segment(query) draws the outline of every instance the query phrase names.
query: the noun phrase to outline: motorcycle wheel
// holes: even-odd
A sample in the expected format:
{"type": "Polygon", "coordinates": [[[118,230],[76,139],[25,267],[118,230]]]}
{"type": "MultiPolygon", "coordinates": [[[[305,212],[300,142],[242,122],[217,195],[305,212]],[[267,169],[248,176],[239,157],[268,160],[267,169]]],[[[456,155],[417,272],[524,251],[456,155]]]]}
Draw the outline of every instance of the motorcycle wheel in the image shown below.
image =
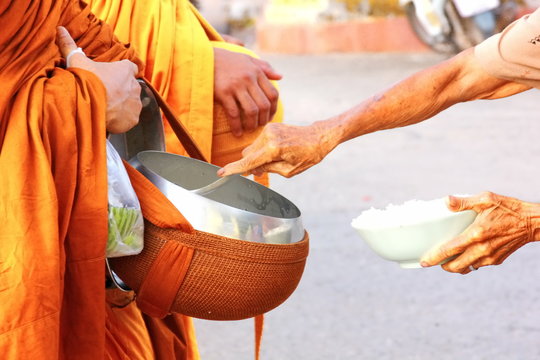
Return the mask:
{"type": "Polygon", "coordinates": [[[473,17],[465,18],[461,17],[454,4],[453,1],[447,1],[445,7],[445,11],[452,30],[450,35],[451,41],[456,45],[456,51],[461,51],[476,45],[481,42],[486,38],[476,22],[475,22],[473,17]]]}
{"type": "Polygon", "coordinates": [[[459,50],[457,46],[451,37],[445,35],[441,35],[438,37],[433,36],[428,33],[420,22],[416,15],[416,9],[413,2],[409,2],[404,6],[404,10],[412,29],[419,39],[433,50],[439,53],[446,54],[454,54],[459,50]]]}

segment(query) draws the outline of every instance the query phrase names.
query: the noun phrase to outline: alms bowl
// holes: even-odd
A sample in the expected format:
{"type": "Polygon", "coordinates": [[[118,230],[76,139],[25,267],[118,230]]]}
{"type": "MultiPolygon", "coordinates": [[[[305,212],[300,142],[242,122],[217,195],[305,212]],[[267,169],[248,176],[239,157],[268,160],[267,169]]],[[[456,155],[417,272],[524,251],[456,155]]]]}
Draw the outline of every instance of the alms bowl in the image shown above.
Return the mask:
{"type": "Polygon", "coordinates": [[[422,201],[412,200],[400,205],[390,205],[383,209],[370,209],[363,212],[351,222],[352,226],[375,253],[387,260],[396,262],[403,268],[419,268],[422,256],[435,247],[451,240],[462,232],[473,222],[477,215],[474,211],[469,210],[458,212],[453,212],[448,209],[443,198],[429,201],[422,201]]]}
{"type": "Polygon", "coordinates": [[[232,175],[226,179],[220,178],[216,174],[219,167],[191,158],[159,151],[141,151],[130,160],[131,164],[151,181],[180,211],[195,229],[218,235],[241,240],[264,243],[285,244],[295,243],[303,239],[305,231],[302,222],[300,210],[290,201],[276,192],[256,182],[239,175],[232,175]]]}

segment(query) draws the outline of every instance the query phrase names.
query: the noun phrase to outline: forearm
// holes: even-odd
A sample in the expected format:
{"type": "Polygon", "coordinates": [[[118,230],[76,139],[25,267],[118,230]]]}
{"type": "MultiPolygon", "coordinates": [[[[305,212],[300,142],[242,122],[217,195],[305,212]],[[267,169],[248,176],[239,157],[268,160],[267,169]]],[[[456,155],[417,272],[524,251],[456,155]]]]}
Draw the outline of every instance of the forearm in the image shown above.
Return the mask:
{"type": "Polygon", "coordinates": [[[371,97],[349,110],[335,117],[313,124],[320,131],[322,139],[321,143],[326,145],[329,151],[339,144],[356,137],[376,131],[411,125],[428,119],[456,103],[479,99],[494,99],[512,95],[530,89],[527,86],[492,77],[481,69],[474,58],[473,50],[470,49],[444,62],[417,73],[398,83],[389,89],[371,97]]]}

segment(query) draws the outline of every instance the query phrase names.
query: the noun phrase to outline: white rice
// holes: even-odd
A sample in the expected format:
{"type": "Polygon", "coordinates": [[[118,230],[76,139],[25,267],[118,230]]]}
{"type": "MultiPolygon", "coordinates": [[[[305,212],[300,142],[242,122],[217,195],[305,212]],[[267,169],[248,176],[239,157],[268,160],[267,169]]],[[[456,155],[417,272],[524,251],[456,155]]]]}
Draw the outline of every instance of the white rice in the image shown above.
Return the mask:
{"type": "Polygon", "coordinates": [[[371,208],[362,212],[357,218],[353,219],[351,225],[356,228],[377,228],[394,227],[414,224],[447,216],[453,212],[446,207],[445,198],[441,198],[428,201],[420,200],[410,200],[400,205],[388,204],[385,209],[379,209],[371,208]]]}

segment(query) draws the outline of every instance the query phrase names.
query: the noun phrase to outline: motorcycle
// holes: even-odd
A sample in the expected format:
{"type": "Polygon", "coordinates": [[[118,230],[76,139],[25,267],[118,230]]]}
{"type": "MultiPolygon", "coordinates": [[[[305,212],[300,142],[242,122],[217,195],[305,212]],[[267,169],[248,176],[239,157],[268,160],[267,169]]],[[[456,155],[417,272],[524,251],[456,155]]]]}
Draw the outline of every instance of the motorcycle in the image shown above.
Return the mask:
{"type": "Polygon", "coordinates": [[[404,10],[413,30],[421,41],[434,50],[441,53],[453,54],[476,45],[492,35],[499,32],[517,18],[518,4],[513,0],[400,0],[400,4],[404,10]]]}

